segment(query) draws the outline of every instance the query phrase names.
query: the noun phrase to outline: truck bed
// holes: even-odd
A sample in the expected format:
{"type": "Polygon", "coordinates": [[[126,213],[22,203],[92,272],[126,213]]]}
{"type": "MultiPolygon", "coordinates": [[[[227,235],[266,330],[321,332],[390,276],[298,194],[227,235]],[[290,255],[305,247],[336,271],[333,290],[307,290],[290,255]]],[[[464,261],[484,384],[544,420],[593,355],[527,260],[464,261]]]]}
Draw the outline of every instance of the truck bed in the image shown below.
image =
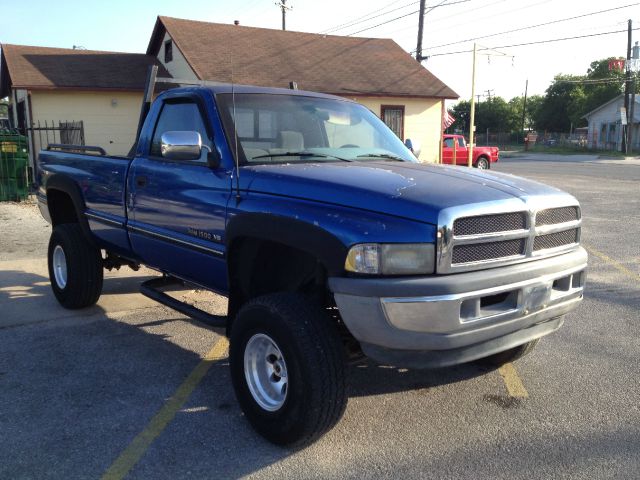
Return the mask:
{"type": "MultiPolygon", "coordinates": [[[[40,205],[47,201],[45,191],[63,183],[76,183],[78,198],[73,203],[80,202],[81,209],[94,235],[116,251],[131,251],[126,231],[127,216],[125,198],[127,175],[132,159],[126,157],[88,154],[65,151],[46,150],[39,153],[39,194],[40,205]]],[[[43,211],[43,215],[48,216],[48,212],[43,211]]]]}

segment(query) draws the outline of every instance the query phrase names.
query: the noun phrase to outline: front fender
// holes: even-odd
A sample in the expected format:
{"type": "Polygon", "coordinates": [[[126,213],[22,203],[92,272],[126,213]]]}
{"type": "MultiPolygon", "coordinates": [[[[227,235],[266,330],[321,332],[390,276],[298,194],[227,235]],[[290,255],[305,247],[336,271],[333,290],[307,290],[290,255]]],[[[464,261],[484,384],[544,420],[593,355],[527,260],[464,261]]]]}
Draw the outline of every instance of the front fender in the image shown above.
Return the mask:
{"type": "Polygon", "coordinates": [[[288,197],[265,194],[251,193],[241,201],[236,209],[230,208],[225,240],[228,252],[236,238],[247,236],[278,242],[301,250],[313,255],[321,261],[331,276],[344,276],[344,263],[349,247],[359,243],[412,243],[435,242],[436,234],[436,226],[370,211],[288,197]]]}

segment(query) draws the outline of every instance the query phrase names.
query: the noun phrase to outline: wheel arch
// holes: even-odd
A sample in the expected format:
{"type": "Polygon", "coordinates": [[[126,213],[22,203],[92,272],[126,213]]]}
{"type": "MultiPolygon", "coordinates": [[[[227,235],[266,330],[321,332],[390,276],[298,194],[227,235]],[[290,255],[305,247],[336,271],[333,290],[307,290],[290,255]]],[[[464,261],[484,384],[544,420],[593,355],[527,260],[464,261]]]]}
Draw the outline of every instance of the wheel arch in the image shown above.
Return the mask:
{"type": "Polygon", "coordinates": [[[47,207],[51,220],[52,228],[63,223],[78,223],[88,241],[95,245],[95,241],[92,234],[86,217],[84,214],[86,208],[83,196],[80,187],[75,181],[68,177],[54,173],[47,181],[46,187],[47,207]]]}
{"type": "Polygon", "coordinates": [[[326,277],[332,275],[342,275],[344,268],[344,261],[348,249],[336,236],[321,228],[303,221],[277,215],[257,213],[249,213],[235,216],[230,221],[227,227],[226,241],[227,251],[227,269],[229,288],[229,318],[233,319],[239,308],[244,302],[257,295],[285,290],[296,291],[296,287],[308,289],[313,279],[319,292],[321,288],[326,288],[326,277]],[[265,286],[264,281],[270,281],[265,286]]]}

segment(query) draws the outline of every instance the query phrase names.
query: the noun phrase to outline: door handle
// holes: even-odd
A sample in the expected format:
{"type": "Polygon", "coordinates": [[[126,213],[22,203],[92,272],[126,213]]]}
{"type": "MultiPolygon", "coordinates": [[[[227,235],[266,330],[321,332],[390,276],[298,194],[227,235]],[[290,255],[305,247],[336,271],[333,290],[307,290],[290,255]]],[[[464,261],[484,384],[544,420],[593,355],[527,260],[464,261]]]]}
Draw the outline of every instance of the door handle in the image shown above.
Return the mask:
{"type": "Polygon", "coordinates": [[[148,181],[148,178],[145,176],[137,176],[136,179],[136,186],[139,187],[145,187],[148,181]]]}

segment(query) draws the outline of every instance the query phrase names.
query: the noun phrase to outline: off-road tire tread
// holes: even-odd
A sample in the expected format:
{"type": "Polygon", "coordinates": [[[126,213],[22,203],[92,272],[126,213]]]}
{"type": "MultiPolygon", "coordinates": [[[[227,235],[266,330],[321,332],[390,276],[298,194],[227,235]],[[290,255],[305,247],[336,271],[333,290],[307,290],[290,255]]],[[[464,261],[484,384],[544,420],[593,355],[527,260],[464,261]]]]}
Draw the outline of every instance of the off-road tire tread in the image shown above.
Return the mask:
{"type": "MultiPolygon", "coordinates": [[[[301,294],[293,293],[277,293],[258,297],[247,302],[240,310],[232,328],[231,341],[231,351],[236,347],[234,340],[239,334],[238,329],[242,327],[242,313],[255,308],[267,309],[271,315],[276,316],[283,320],[296,340],[301,355],[310,359],[309,365],[316,365],[311,378],[312,386],[312,397],[309,401],[308,413],[316,409],[315,415],[307,415],[306,422],[300,434],[295,438],[267,436],[272,442],[295,448],[310,444],[332,428],[341,418],[346,407],[347,400],[345,360],[340,337],[336,327],[320,306],[314,304],[312,300],[301,294]],[[326,368],[316,368],[322,365],[326,368]]],[[[292,360],[284,358],[288,363],[292,360]]]]}
{"type": "Polygon", "coordinates": [[[96,303],[101,294],[103,283],[103,267],[100,251],[91,245],[86,239],[79,224],[75,223],[60,224],[54,228],[49,242],[48,253],[49,274],[53,292],[60,304],[68,309],[78,309],[87,307],[96,303]],[[52,254],[56,245],[61,245],[64,250],[67,263],[67,286],[62,290],[57,287],[52,268],[52,254]]]}

